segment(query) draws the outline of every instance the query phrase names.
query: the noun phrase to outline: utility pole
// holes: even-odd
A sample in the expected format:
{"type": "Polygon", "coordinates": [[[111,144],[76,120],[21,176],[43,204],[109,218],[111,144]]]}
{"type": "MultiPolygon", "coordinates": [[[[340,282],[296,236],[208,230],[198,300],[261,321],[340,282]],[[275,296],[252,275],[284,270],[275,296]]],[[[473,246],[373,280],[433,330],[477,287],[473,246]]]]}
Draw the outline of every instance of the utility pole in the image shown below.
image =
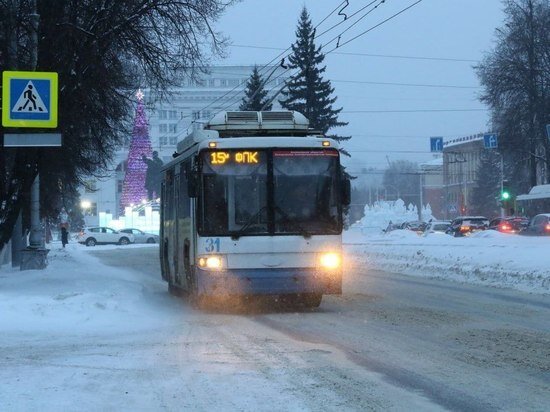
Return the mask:
{"type": "MultiPolygon", "coordinates": [[[[18,32],[17,28],[18,24],[17,18],[19,9],[19,0],[11,0],[9,3],[9,18],[8,43],[7,66],[13,70],[17,70],[18,66],[18,32]]],[[[21,263],[22,250],[25,245],[23,243],[22,232],[22,214],[20,211],[14,226],[11,238],[11,244],[12,248],[11,253],[12,267],[19,267],[21,263]]]]}
{"type": "Polygon", "coordinates": [[[422,181],[423,176],[422,172],[419,172],[419,210],[418,208],[419,221],[422,221],[422,216],[423,198],[423,179],[422,181]]]}
{"type": "MultiPolygon", "coordinates": [[[[23,259],[21,265],[21,270],[38,269],[44,269],[47,265],[46,255],[49,251],[44,248],[44,238],[42,229],[40,223],[40,178],[38,172],[30,190],[31,200],[31,227],[29,239],[29,248],[24,250],[23,259]]],[[[40,17],[37,13],[37,7],[36,0],[30,0],[30,7],[31,10],[28,16],[31,23],[31,29],[29,45],[30,54],[29,71],[35,71],[37,67],[38,53],[38,35],[39,21],[40,17]]]]}

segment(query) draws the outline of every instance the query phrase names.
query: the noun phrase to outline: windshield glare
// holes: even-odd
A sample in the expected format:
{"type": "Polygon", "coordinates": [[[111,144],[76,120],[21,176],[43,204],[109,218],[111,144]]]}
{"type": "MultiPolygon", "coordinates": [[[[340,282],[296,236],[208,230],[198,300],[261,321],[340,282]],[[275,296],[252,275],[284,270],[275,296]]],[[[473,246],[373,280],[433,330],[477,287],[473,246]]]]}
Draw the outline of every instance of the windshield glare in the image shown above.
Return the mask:
{"type": "Polygon", "coordinates": [[[206,151],[201,153],[202,181],[202,195],[199,202],[199,224],[201,234],[206,235],[298,234],[331,234],[341,232],[338,210],[337,195],[338,152],[334,150],[224,150],[222,151],[206,151]],[[273,164],[272,170],[268,170],[268,164],[273,164]],[[269,188],[273,182],[271,193],[269,188]],[[269,198],[273,199],[270,205],[269,198]]]}

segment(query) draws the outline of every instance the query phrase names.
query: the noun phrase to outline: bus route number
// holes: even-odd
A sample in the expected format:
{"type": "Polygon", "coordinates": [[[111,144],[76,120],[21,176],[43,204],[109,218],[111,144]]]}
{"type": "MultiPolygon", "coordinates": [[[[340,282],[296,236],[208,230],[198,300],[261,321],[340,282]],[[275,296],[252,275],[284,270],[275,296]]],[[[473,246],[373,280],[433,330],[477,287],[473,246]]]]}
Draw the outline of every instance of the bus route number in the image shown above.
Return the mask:
{"type": "Polygon", "coordinates": [[[220,250],[220,239],[218,238],[207,238],[205,241],[206,244],[205,249],[206,252],[219,252],[220,250]]]}

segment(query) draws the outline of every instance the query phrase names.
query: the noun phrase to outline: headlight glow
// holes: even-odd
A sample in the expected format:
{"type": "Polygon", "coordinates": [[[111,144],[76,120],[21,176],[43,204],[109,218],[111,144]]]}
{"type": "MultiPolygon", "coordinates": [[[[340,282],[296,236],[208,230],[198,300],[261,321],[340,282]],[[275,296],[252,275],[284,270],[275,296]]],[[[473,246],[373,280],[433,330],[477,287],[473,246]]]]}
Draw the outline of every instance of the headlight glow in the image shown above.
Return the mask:
{"type": "Polygon", "coordinates": [[[222,268],[222,258],[218,256],[207,256],[205,257],[200,257],[198,261],[198,263],[199,267],[218,270],[222,268]]]}
{"type": "Polygon", "coordinates": [[[323,268],[330,269],[334,269],[339,267],[341,263],[341,258],[340,254],[333,252],[329,252],[321,255],[319,260],[320,264],[323,268]]]}

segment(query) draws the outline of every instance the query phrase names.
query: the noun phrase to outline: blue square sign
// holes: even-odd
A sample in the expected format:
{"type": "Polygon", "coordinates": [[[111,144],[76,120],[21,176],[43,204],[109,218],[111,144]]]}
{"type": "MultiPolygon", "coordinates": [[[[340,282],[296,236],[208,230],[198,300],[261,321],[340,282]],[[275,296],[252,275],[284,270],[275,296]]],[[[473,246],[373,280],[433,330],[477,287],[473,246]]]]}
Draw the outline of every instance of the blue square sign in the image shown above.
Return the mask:
{"type": "Polygon", "coordinates": [[[493,149],[498,147],[498,137],[496,133],[492,133],[490,134],[485,134],[484,137],[484,148],[489,149],[493,149]]]}
{"type": "Polygon", "coordinates": [[[430,151],[433,152],[442,152],[443,150],[443,137],[430,137],[430,151]]]}
{"type": "Polygon", "coordinates": [[[58,73],[47,72],[4,71],[2,76],[3,80],[2,101],[2,124],[5,127],[32,128],[57,128],[58,82],[58,73]]]}

